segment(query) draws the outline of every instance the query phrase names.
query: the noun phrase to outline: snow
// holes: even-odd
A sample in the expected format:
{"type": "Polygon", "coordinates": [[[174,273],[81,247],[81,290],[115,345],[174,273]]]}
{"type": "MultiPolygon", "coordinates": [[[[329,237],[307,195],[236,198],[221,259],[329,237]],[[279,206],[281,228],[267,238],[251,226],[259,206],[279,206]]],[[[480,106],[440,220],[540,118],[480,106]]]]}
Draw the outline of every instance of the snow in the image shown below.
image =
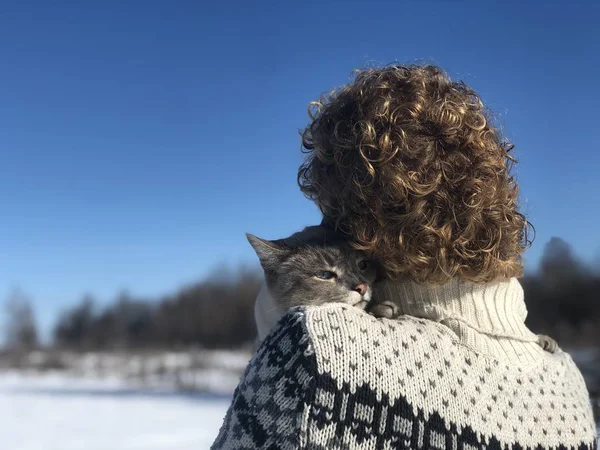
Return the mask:
{"type": "MultiPolygon", "coordinates": [[[[182,352],[141,351],[137,352],[118,351],[104,352],[88,352],[84,353],[64,351],[50,350],[31,352],[21,359],[21,367],[25,367],[31,372],[46,372],[50,367],[76,378],[116,378],[127,382],[129,386],[134,386],[145,389],[160,389],[208,392],[229,395],[233,392],[251,356],[249,351],[221,351],[193,350],[182,352]]],[[[0,369],[10,367],[9,362],[0,358],[0,369]]]]}
{"type": "Polygon", "coordinates": [[[0,422],[2,426],[2,439],[0,448],[14,450],[195,450],[208,449],[216,436],[230,402],[230,395],[192,394],[180,394],[165,390],[142,390],[129,388],[120,378],[94,379],[84,379],[68,376],[63,373],[27,375],[14,372],[0,373],[0,422]]]}

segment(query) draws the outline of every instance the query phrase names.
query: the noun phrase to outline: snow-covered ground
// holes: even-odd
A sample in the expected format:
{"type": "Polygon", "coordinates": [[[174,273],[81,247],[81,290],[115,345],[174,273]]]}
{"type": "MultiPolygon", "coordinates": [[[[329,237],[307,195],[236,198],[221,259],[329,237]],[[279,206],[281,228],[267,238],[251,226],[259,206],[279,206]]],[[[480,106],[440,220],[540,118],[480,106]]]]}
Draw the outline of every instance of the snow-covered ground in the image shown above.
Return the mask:
{"type": "Polygon", "coordinates": [[[157,389],[232,394],[251,356],[250,351],[223,351],[193,350],[178,352],[169,351],[107,352],[76,352],[49,350],[47,351],[35,351],[15,357],[6,356],[0,359],[0,374],[2,370],[20,368],[29,372],[46,372],[51,369],[60,370],[64,375],[77,379],[101,379],[112,378],[121,380],[129,386],[144,389],[157,389]]]}
{"type": "Polygon", "coordinates": [[[179,394],[167,391],[130,389],[119,379],[90,380],[69,377],[63,374],[25,375],[12,372],[0,373],[0,448],[10,450],[207,450],[216,436],[230,401],[229,395],[191,394],[179,394]]]}

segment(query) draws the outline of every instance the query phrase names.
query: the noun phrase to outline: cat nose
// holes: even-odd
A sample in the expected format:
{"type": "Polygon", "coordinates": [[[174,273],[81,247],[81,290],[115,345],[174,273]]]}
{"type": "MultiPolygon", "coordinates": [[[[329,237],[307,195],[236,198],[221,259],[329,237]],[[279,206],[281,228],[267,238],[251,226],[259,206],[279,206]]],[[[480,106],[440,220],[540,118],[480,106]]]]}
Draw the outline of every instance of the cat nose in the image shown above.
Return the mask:
{"type": "Polygon", "coordinates": [[[367,289],[367,283],[359,283],[353,290],[363,295],[366,293],[367,289]]]}

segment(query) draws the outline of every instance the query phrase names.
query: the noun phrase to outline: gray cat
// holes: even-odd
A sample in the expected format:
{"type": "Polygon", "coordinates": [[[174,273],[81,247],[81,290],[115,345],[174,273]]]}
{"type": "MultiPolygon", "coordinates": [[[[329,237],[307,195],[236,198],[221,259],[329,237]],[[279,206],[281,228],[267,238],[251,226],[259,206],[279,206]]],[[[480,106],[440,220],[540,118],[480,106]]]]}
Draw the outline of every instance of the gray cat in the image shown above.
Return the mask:
{"type": "Polygon", "coordinates": [[[311,226],[285,239],[270,241],[248,234],[247,237],[257,254],[265,274],[265,286],[259,295],[255,309],[256,322],[261,340],[274,323],[292,306],[317,305],[332,302],[339,302],[365,309],[372,295],[372,288],[377,272],[375,266],[364,253],[353,249],[341,235],[320,226],[311,226]]]}

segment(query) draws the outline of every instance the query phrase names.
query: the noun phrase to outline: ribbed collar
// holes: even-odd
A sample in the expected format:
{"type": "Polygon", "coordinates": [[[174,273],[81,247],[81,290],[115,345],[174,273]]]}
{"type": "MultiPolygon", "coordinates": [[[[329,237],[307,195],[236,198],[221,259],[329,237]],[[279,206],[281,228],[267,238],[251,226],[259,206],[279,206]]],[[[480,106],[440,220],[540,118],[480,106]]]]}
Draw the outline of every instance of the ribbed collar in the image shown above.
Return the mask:
{"type": "Polygon", "coordinates": [[[522,287],[515,277],[495,283],[479,284],[456,279],[442,285],[432,285],[409,282],[382,282],[376,290],[375,296],[396,303],[400,308],[401,314],[427,319],[442,323],[452,329],[463,342],[478,350],[498,355],[521,358],[525,353],[532,357],[539,354],[539,348],[514,344],[517,343],[527,344],[537,342],[537,336],[529,330],[525,324],[527,314],[522,287]]]}

